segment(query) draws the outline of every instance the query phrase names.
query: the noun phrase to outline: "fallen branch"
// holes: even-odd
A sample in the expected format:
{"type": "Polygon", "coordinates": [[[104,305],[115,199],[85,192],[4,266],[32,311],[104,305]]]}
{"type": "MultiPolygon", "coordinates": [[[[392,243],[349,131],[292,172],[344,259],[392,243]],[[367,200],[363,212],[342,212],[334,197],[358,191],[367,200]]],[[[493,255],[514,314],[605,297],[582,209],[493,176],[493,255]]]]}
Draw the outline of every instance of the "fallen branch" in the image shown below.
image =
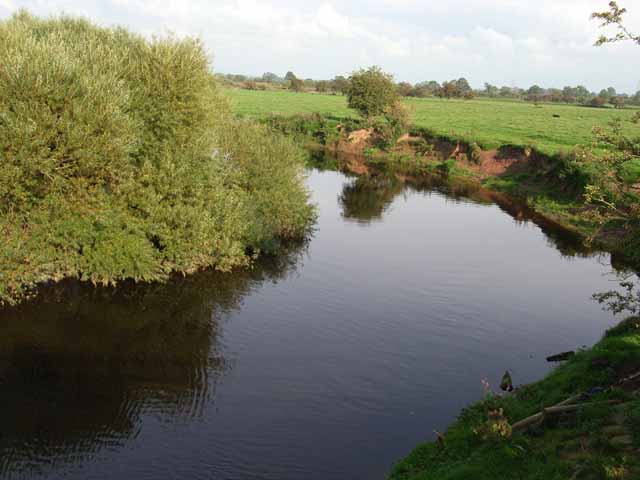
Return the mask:
{"type": "Polygon", "coordinates": [[[575,352],[573,351],[567,351],[569,352],[564,352],[554,355],[548,357],[545,359],[549,362],[560,362],[569,360],[571,357],[575,356],[575,352]]]}
{"type": "Polygon", "coordinates": [[[623,384],[631,382],[639,378],[640,378],[640,371],[633,374],[624,378],[618,382],[618,385],[623,385],[623,384]]]}
{"type": "Polygon", "coordinates": [[[542,411],[513,424],[511,429],[515,432],[524,430],[533,424],[541,422],[549,415],[576,411],[582,408],[592,406],[601,406],[603,405],[620,403],[620,401],[616,400],[578,404],[570,404],[571,402],[579,400],[582,396],[582,394],[570,398],[554,406],[543,409],[542,411]]]}

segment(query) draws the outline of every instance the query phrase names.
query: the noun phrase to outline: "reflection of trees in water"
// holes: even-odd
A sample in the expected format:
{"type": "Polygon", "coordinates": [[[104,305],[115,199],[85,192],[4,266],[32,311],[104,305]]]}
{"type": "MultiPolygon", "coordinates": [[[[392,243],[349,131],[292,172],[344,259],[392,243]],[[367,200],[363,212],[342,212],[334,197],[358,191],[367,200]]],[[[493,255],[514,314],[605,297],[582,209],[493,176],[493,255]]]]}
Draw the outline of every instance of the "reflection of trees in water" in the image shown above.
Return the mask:
{"type": "Polygon", "coordinates": [[[221,316],[238,307],[245,296],[265,281],[281,279],[294,270],[303,249],[293,247],[288,254],[262,261],[254,269],[227,274],[207,272],[176,280],[164,285],[131,286],[115,289],[93,288],[73,282],[66,282],[44,289],[37,299],[16,309],[0,310],[0,476],[54,468],[57,462],[77,461],[104,446],[112,447],[136,436],[142,414],[150,413],[187,418],[198,416],[211,398],[216,378],[227,367],[217,347],[221,316]]]}
{"type": "MultiPolygon", "coordinates": [[[[373,165],[367,165],[372,174],[357,177],[344,185],[342,193],[338,199],[343,211],[343,217],[367,224],[375,220],[381,220],[397,196],[406,191],[437,192],[443,195],[447,201],[458,203],[472,202],[490,205],[496,205],[503,211],[511,216],[517,224],[536,223],[545,234],[549,244],[568,257],[587,257],[605,254],[603,252],[587,247],[579,236],[567,230],[557,223],[535,212],[523,201],[495,192],[491,192],[472,182],[453,182],[441,176],[427,174],[419,176],[405,175],[390,171],[374,170],[373,165]]],[[[614,256],[611,260],[616,268],[620,268],[614,256]]],[[[341,162],[341,168],[347,168],[347,164],[341,162]]]]}
{"type": "Polygon", "coordinates": [[[343,190],[339,198],[339,202],[342,207],[344,218],[366,224],[370,223],[375,220],[380,220],[385,212],[392,203],[396,196],[404,191],[405,187],[402,182],[397,179],[393,176],[381,175],[373,176],[361,176],[347,183],[343,186],[343,190]]]}

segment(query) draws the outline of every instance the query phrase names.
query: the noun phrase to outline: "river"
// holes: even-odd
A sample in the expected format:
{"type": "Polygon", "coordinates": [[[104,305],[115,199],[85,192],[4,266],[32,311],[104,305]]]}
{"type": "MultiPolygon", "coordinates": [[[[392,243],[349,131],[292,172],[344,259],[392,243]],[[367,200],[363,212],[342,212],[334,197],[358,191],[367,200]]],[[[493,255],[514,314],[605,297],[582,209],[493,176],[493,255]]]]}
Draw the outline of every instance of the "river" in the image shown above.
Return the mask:
{"type": "Polygon", "coordinates": [[[419,443],[434,438],[434,430],[443,431],[465,405],[481,397],[483,378],[495,389],[507,368],[517,384],[540,379],[549,369],[545,356],[593,344],[615,320],[590,299],[591,293],[615,287],[608,255],[589,252],[556,231],[545,229],[498,205],[430,184],[411,186],[391,177],[356,178],[334,171],[312,171],[307,181],[320,211],[316,232],[306,245],[290,247],[286,254],[259,262],[253,270],[230,274],[204,273],[159,286],[95,289],[69,282],[43,289],[39,297],[19,308],[0,310],[0,479],[323,479],[380,479],[419,443]]]}

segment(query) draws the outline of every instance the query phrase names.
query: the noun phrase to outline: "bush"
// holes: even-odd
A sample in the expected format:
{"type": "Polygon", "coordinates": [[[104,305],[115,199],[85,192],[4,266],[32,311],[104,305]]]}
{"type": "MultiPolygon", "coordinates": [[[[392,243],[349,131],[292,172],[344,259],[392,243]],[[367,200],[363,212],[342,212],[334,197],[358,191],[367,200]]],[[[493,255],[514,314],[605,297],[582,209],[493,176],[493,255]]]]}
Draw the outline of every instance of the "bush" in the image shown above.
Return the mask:
{"type": "Polygon", "coordinates": [[[482,151],[481,147],[475,142],[470,144],[469,148],[470,156],[471,160],[476,164],[480,164],[482,160],[482,151]]]}
{"type": "Polygon", "coordinates": [[[5,245],[0,253],[0,302],[13,302],[38,282],[72,276],[98,283],[114,283],[121,279],[160,280],[175,271],[188,273],[207,266],[225,270],[248,263],[247,250],[257,250],[268,243],[269,236],[299,236],[306,231],[311,215],[301,177],[301,155],[290,143],[248,123],[235,123],[226,100],[219,92],[203,47],[198,40],[168,37],[149,41],[121,29],[99,28],[84,20],[63,17],[43,21],[21,12],[0,24],[0,226],[5,245]]]}
{"type": "Polygon", "coordinates": [[[381,115],[395,103],[398,101],[398,94],[392,76],[384,72],[378,67],[373,66],[368,69],[354,72],[349,79],[349,85],[346,92],[347,96],[348,106],[356,110],[365,118],[370,119],[381,115]]]}
{"type": "Polygon", "coordinates": [[[599,96],[591,99],[589,103],[589,106],[593,107],[600,108],[604,107],[608,102],[608,99],[599,96]]]}

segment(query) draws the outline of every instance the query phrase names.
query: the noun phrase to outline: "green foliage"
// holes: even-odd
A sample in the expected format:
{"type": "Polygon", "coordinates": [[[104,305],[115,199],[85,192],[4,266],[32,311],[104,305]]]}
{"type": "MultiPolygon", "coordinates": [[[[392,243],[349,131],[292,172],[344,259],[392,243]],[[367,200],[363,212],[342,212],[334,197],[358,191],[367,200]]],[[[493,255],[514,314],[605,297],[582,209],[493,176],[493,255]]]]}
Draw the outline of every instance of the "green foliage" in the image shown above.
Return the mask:
{"type": "Polygon", "coordinates": [[[636,315],[640,313],[640,291],[636,291],[636,286],[633,282],[625,281],[620,284],[624,291],[622,293],[614,290],[593,295],[593,298],[601,304],[606,304],[606,309],[611,311],[615,314],[626,312],[636,315]]]}
{"type": "Polygon", "coordinates": [[[480,146],[476,143],[474,141],[469,147],[470,153],[470,157],[473,162],[477,164],[480,164],[482,159],[482,150],[480,146]]]}
{"type": "Polygon", "coordinates": [[[290,90],[294,91],[295,92],[299,92],[303,91],[304,87],[304,83],[301,79],[294,78],[290,80],[290,90]]]}
{"type": "Polygon", "coordinates": [[[601,27],[606,27],[612,25],[616,27],[618,31],[616,35],[608,37],[605,35],[600,36],[596,42],[596,46],[600,46],[609,43],[613,43],[621,41],[631,41],[640,45],[640,35],[632,34],[625,26],[623,20],[624,16],[627,12],[626,8],[621,8],[616,1],[609,1],[609,11],[593,13],[591,18],[601,20],[601,27]]]}
{"type": "Polygon", "coordinates": [[[162,280],[173,271],[190,272],[209,266],[225,270],[248,263],[247,249],[258,250],[272,237],[303,235],[311,217],[301,178],[302,157],[296,148],[280,137],[267,135],[264,128],[233,120],[227,100],[219,92],[203,47],[198,40],[167,37],[148,41],[124,30],[94,27],[88,21],[66,17],[41,20],[22,12],[0,24],[0,227],[5,245],[0,254],[0,301],[13,302],[38,282],[72,276],[96,283],[114,283],[121,279],[162,280]]]}
{"type": "Polygon", "coordinates": [[[410,114],[408,107],[399,101],[396,101],[387,107],[384,112],[385,118],[392,132],[393,141],[396,141],[402,134],[408,130],[411,121],[410,114]]]}
{"type": "Polygon", "coordinates": [[[291,116],[275,115],[269,116],[262,121],[272,129],[294,139],[299,142],[313,142],[323,145],[327,145],[339,138],[338,125],[338,121],[330,119],[317,113],[311,114],[300,114],[291,116]]]}
{"type": "Polygon", "coordinates": [[[362,69],[352,74],[349,80],[349,85],[346,93],[348,107],[356,110],[364,117],[369,119],[375,117],[383,115],[392,105],[398,101],[398,94],[392,76],[382,71],[379,67],[374,66],[367,69],[362,69]]]}

